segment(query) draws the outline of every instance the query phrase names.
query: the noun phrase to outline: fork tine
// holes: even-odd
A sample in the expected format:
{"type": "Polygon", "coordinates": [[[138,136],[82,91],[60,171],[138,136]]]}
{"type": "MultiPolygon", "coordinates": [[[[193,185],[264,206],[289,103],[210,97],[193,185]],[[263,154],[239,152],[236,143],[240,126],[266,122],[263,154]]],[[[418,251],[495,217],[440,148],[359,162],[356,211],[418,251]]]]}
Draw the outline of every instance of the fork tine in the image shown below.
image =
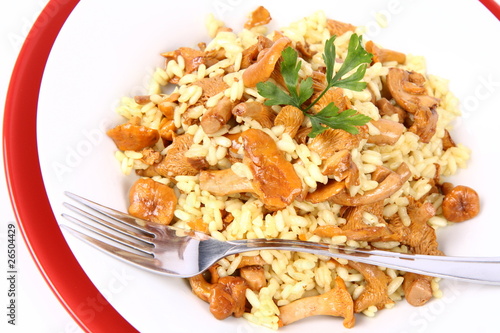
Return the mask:
{"type": "Polygon", "coordinates": [[[105,206],[99,204],[70,192],[64,191],[65,195],[78,202],[86,206],[99,213],[104,215],[117,221],[125,224],[147,234],[154,235],[154,234],[144,226],[149,222],[146,221],[105,206]]]}
{"type": "Polygon", "coordinates": [[[173,275],[173,274],[161,267],[160,261],[151,256],[146,256],[130,252],[94,238],[72,228],[66,225],[61,224],[60,227],[79,239],[105,253],[142,269],[147,269],[159,273],[173,275]]]}
{"type": "Polygon", "coordinates": [[[63,217],[85,229],[107,238],[111,240],[134,249],[142,252],[146,254],[153,255],[152,246],[141,245],[135,242],[128,240],[116,235],[114,235],[104,230],[95,227],[72,216],[66,214],[62,214],[63,217]]]}
{"type": "MultiPolygon", "coordinates": [[[[71,204],[64,202],[63,205],[70,210],[93,221],[118,232],[122,234],[153,245],[152,238],[143,234],[145,233],[139,233],[129,228],[128,229],[121,226],[116,223],[113,223],[91,214],[71,204]]],[[[115,222],[117,220],[113,219],[115,222]]]]}

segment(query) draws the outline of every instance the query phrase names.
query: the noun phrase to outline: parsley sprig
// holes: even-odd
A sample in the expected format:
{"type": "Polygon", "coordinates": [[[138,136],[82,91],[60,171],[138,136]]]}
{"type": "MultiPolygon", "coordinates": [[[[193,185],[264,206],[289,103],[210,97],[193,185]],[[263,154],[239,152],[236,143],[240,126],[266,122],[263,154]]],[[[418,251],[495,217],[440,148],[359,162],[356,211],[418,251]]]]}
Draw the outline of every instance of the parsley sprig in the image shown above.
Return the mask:
{"type": "Polygon", "coordinates": [[[257,88],[260,95],[266,98],[265,105],[291,105],[300,109],[310,119],[312,126],[309,136],[314,137],[329,128],[341,129],[353,134],[358,134],[357,126],[362,126],[372,119],[351,109],[341,112],[335,104],[331,103],[315,114],[308,112],[317,103],[330,88],[336,87],[359,91],[366,89],[366,82],[359,82],[364,77],[367,66],[371,61],[372,57],[361,45],[361,39],[357,34],[353,34],[350,39],[347,54],[342,65],[338,71],[334,74],[334,68],[336,56],[336,51],[334,43],[336,36],[333,36],[325,42],[323,57],[326,69],[326,88],[309,105],[303,106],[314,94],[312,77],[299,81],[299,71],[301,67],[301,61],[297,61],[298,57],[297,52],[291,47],[286,48],[282,53],[282,62],[280,68],[288,93],[270,81],[257,83],[257,88]],[[346,75],[354,70],[352,74],[346,75]]]}

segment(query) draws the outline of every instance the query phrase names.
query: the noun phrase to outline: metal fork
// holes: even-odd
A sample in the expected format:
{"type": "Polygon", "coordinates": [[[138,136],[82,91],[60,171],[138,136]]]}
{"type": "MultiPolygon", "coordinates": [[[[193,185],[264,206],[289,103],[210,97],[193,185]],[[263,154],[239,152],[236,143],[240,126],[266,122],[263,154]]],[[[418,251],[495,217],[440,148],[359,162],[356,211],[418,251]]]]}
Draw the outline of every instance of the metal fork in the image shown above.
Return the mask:
{"type": "Polygon", "coordinates": [[[363,250],[346,247],[304,241],[277,239],[251,239],[228,241],[220,241],[200,232],[190,231],[146,221],[94,202],[71,193],[65,192],[67,196],[81,204],[82,208],[64,202],[65,207],[77,214],[79,219],[65,213],[61,216],[83,228],[109,240],[103,241],[66,225],[60,225],[63,229],[104,252],[143,269],[173,277],[189,277],[199,274],[224,257],[235,254],[258,250],[284,250],[309,253],[336,258],[341,258],[364,263],[432,276],[493,285],[500,285],[500,257],[456,257],[400,254],[395,252],[376,250],[363,250]],[[90,225],[82,220],[92,221],[90,225]]]}

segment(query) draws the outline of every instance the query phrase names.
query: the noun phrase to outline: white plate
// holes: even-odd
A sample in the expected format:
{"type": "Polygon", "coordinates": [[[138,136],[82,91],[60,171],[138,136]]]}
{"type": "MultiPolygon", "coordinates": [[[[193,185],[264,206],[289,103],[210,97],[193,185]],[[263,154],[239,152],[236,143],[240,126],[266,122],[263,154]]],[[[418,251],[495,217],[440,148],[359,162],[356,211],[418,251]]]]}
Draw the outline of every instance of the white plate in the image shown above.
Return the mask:
{"type": "MultiPolygon", "coordinates": [[[[40,161],[44,182],[56,217],[62,212],[63,191],[68,190],[119,209],[125,209],[128,190],[134,178],[123,176],[113,155],[116,147],[103,133],[121,121],[114,111],[120,97],[144,93],[154,68],[163,64],[160,53],[184,46],[194,46],[201,41],[209,41],[204,24],[206,14],[213,13],[236,31],[241,29],[247,14],[263,2],[227,0],[210,1],[172,1],[150,0],[138,2],[85,0],[79,3],[62,28],[50,54],[41,86],[37,124],[40,161]]],[[[457,121],[453,136],[455,140],[471,148],[473,152],[469,167],[450,179],[454,183],[468,185],[476,189],[482,199],[482,213],[474,220],[448,227],[439,233],[440,248],[449,255],[500,256],[498,241],[500,226],[496,212],[497,190],[500,186],[500,178],[496,177],[494,159],[500,152],[496,133],[500,119],[498,108],[500,104],[500,69],[498,64],[500,24],[478,1],[310,1],[298,3],[272,1],[265,3],[273,18],[271,27],[281,27],[323,8],[329,18],[370,27],[367,37],[389,48],[427,57],[429,73],[451,79],[451,89],[462,102],[463,119],[457,121]],[[390,25],[384,29],[377,27],[375,17],[376,12],[384,12],[390,25]]],[[[268,330],[250,324],[243,319],[215,320],[208,310],[208,306],[193,295],[185,281],[152,274],[121,263],[68,236],[67,240],[78,261],[95,285],[120,314],[141,332],[193,332],[199,330],[214,332],[264,332],[268,330]]],[[[433,299],[425,307],[415,308],[402,301],[394,309],[381,311],[373,319],[358,315],[356,325],[352,332],[431,332],[459,330],[490,331],[497,325],[495,301],[500,298],[500,287],[495,287],[443,281],[443,299],[433,299]]],[[[307,319],[284,328],[283,332],[323,329],[343,331],[342,319],[322,317],[307,319]]]]}

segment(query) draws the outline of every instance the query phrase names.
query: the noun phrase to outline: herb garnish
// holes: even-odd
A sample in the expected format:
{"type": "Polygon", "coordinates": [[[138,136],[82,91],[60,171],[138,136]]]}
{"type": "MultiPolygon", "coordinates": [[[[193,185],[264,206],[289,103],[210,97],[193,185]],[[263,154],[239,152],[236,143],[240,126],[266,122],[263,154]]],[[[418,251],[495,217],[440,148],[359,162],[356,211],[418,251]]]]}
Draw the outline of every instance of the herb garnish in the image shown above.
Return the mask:
{"type": "Polygon", "coordinates": [[[336,56],[336,52],[334,43],[336,36],[333,36],[326,41],[323,56],[326,68],[326,77],[327,83],[326,87],[317,98],[304,108],[303,104],[314,94],[312,77],[307,78],[299,83],[299,71],[301,67],[301,61],[297,61],[298,57],[297,52],[291,47],[286,48],[282,53],[282,62],[280,68],[288,93],[271,82],[261,82],[256,85],[260,95],[266,98],[265,105],[292,105],[301,110],[310,119],[312,126],[309,136],[314,137],[329,128],[341,129],[353,134],[358,134],[357,126],[361,126],[367,123],[371,118],[361,114],[357,114],[355,110],[350,109],[340,112],[338,108],[334,103],[330,103],[316,114],[308,112],[330,88],[336,87],[359,91],[366,89],[366,83],[359,81],[364,77],[367,66],[372,60],[372,54],[368,53],[361,45],[361,39],[357,34],[353,34],[350,38],[347,55],[338,72],[334,74],[334,68],[336,56]],[[345,75],[356,68],[354,73],[344,78],[345,75]]]}

